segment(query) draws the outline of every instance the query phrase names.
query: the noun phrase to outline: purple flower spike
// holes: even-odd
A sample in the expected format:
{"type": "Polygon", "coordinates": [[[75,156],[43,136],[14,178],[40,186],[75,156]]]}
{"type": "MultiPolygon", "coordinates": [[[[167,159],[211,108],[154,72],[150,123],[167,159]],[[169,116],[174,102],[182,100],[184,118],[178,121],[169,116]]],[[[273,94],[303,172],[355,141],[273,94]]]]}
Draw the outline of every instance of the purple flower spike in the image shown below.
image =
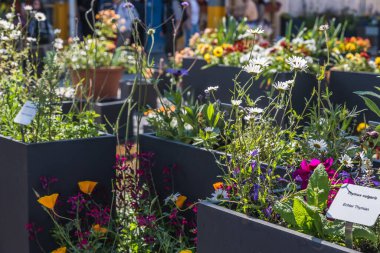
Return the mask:
{"type": "Polygon", "coordinates": [[[184,7],[188,7],[189,5],[190,4],[186,1],[184,1],[180,4],[184,7]]]}
{"type": "Polygon", "coordinates": [[[256,164],[257,164],[255,160],[253,160],[251,164],[252,172],[255,170],[256,164]]]}

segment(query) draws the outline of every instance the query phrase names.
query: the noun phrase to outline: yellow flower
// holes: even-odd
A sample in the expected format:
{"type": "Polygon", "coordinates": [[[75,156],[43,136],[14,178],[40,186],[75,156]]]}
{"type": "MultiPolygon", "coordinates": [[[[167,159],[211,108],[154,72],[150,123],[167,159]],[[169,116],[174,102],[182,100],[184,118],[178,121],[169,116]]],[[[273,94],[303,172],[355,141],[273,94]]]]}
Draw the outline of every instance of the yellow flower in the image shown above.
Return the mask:
{"type": "Polygon", "coordinates": [[[96,231],[94,232],[99,233],[104,234],[108,232],[107,228],[102,227],[98,224],[97,224],[92,227],[93,231],[96,231]]]}
{"type": "Polygon", "coordinates": [[[38,199],[37,201],[42,205],[49,209],[53,210],[56,203],[57,197],[58,199],[59,194],[54,194],[50,195],[44,196],[38,199]]]}
{"type": "Polygon", "coordinates": [[[212,62],[211,61],[211,55],[208,53],[207,52],[204,56],[204,60],[208,63],[212,62]]]}
{"type": "Polygon", "coordinates": [[[222,188],[223,188],[223,182],[217,182],[213,184],[214,189],[216,190],[222,188]]]}
{"type": "Polygon", "coordinates": [[[348,53],[346,56],[347,59],[351,59],[355,56],[351,53],[348,53]]]}
{"type": "Polygon", "coordinates": [[[232,45],[227,43],[223,43],[222,46],[223,50],[224,49],[232,48],[232,45]]]}
{"type": "Polygon", "coordinates": [[[347,43],[345,47],[346,51],[350,51],[351,52],[356,50],[356,45],[352,43],[347,43]]]}
{"type": "Polygon", "coordinates": [[[223,56],[223,51],[224,51],[222,47],[218,46],[219,47],[215,47],[213,51],[213,55],[217,57],[219,57],[223,56]]]}
{"type": "Polygon", "coordinates": [[[378,66],[380,66],[380,57],[376,57],[375,60],[375,64],[378,66]]]}
{"type": "Polygon", "coordinates": [[[89,181],[83,181],[78,183],[80,190],[84,193],[90,195],[93,191],[95,187],[97,184],[97,182],[89,181]]]}
{"type": "Polygon", "coordinates": [[[360,132],[364,130],[369,127],[369,125],[363,122],[359,124],[358,125],[356,129],[358,133],[359,132],[360,132]]]}
{"type": "Polygon", "coordinates": [[[186,250],[182,250],[178,253],[192,253],[192,250],[184,249],[186,250]]]}
{"type": "Polygon", "coordinates": [[[52,251],[51,253],[66,253],[67,248],[65,247],[61,247],[57,249],[52,251]]]}
{"type": "Polygon", "coordinates": [[[177,207],[178,208],[182,208],[185,201],[186,201],[187,197],[182,195],[180,195],[177,199],[175,203],[177,207]]]}

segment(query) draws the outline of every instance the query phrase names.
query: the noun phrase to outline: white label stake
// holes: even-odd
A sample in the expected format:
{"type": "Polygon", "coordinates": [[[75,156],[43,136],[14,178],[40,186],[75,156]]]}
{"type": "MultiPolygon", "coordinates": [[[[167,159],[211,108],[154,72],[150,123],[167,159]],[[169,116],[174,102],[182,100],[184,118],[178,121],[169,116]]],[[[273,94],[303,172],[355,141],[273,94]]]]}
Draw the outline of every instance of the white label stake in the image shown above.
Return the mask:
{"type": "Polygon", "coordinates": [[[37,107],[33,102],[29,101],[27,101],[18,113],[14,120],[14,122],[22,125],[28,125],[31,123],[35,116],[37,112],[37,107]]]}

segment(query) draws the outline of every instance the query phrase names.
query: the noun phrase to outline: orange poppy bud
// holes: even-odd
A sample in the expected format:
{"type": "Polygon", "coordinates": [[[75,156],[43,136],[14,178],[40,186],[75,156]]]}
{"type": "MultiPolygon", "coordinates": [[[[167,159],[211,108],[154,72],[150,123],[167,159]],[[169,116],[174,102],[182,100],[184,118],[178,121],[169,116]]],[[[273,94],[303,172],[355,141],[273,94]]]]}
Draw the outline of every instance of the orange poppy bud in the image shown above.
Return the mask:
{"type": "Polygon", "coordinates": [[[176,203],[177,208],[182,208],[185,201],[186,201],[187,197],[182,195],[180,195],[177,199],[175,205],[176,203]]]}
{"type": "Polygon", "coordinates": [[[86,194],[90,195],[93,191],[95,187],[97,184],[97,182],[89,181],[81,181],[83,182],[79,182],[78,185],[81,191],[86,194]]]}
{"type": "Polygon", "coordinates": [[[56,203],[57,197],[58,199],[59,194],[54,194],[50,195],[44,196],[38,199],[37,201],[42,205],[49,209],[53,210],[56,203]]]}

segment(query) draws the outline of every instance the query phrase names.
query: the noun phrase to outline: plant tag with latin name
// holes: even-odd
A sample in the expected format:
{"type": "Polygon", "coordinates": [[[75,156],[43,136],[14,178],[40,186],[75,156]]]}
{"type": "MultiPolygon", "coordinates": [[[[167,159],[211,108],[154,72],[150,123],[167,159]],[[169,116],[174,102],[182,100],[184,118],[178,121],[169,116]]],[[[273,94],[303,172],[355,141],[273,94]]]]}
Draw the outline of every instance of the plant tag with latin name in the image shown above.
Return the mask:
{"type": "Polygon", "coordinates": [[[18,113],[13,122],[24,125],[28,125],[31,123],[35,116],[37,112],[37,108],[36,104],[30,101],[26,101],[26,102],[18,113]]]}
{"type": "Polygon", "coordinates": [[[329,219],[330,218],[336,219],[368,226],[373,226],[377,219],[380,214],[380,190],[366,187],[349,184],[343,184],[339,190],[326,215],[329,219]]]}

